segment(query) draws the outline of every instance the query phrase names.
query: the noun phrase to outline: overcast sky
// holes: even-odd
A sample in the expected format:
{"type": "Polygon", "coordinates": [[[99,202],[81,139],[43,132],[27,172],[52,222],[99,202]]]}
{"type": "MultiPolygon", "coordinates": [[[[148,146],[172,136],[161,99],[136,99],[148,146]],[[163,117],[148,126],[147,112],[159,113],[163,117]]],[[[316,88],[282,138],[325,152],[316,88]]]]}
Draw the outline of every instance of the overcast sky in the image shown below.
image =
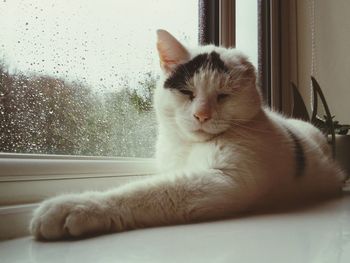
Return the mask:
{"type": "MultiPolygon", "coordinates": [[[[197,46],[198,24],[198,0],[98,0],[62,0],[58,1],[50,0],[0,0],[0,58],[9,64],[10,68],[26,72],[46,74],[68,79],[83,81],[95,87],[118,88],[120,81],[126,78],[136,83],[146,71],[153,71],[159,66],[155,51],[155,31],[159,28],[166,29],[190,46],[197,46]]],[[[241,34],[240,48],[249,53],[254,63],[256,48],[251,38],[256,32],[256,21],[252,21],[257,14],[249,15],[245,13],[253,8],[250,3],[255,3],[255,0],[238,0],[237,5],[241,11],[238,15],[242,21],[241,29],[237,29],[237,34],[241,34]]]]}
{"type": "Polygon", "coordinates": [[[135,0],[62,0],[58,1],[48,0],[8,0],[0,3],[0,56],[13,68],[26,72],[37,72],[72,79],[86,80],[86,82],[94,86],[118,87],[118,82],[125,78],[131,78],[135,81],[135,74],[147,72],[153,70],[158,64],[155,48],[155,31],[159,28],[166,29],[192,46],[197,44],[198,25],[197,16],[198,18],[197,0],[149,0],[145,1],[135,0]]]}

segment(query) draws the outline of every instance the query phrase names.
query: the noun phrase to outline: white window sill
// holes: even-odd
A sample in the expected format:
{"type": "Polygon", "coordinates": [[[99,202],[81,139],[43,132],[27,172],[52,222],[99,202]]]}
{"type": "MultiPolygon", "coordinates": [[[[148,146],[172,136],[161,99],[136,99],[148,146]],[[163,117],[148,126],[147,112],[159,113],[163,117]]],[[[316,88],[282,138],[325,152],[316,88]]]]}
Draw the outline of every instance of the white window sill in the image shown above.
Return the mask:
{"type": "Polygon", "coordinates": [[[0,241],[3,240],[12,238],[21,237],[29,234],[29,224],[33,209],[35,209],[39,204],[23,204],[25,205],[5,206],[0,206],[0,241]]]}
{"type": "Polygon", "coordinates": [[[138,158],[130,158],[98,157],[59,155],[45,155],[23,154],[12,154],[0,153],[0,182],[22,181],[35,180],[51,180],[77,178],[104,177],[134,175],[145,175],[155,172],[154,159],[138,158]]]}
{"type": "Polygon", "coordinates": [[[71,262],[125,262],[151,262],[155,263],[182,262],[220,262],[224,263],[239,262],[279,263],[312,262],[337,262],[341,263],[350,262],[350,244],[349,240],[350,226],[350,196],[345,196],[340,199],[334,200],[312,208],[281,213],[256,215],[221,221],[198,224],[147,229],[102,236],[78,241],[54,242],[38,242],[29,237],[0,242],[0,253],[2,262],[30,262],[35,263],[48,262],[52,263],[71,262]]]}
{"type": "Polygon", "coordinates": [[[103,190],[114,187],[132,180],[138,179],[156,172],[154,159],[130,158],[87,157],[65,156],[35,155],[15,154],[4,154],[0,153],[0,207],[3,206],[38,202],[45,198],[62,193],[73,192],[79,192],[87,190],[103,190]]]}

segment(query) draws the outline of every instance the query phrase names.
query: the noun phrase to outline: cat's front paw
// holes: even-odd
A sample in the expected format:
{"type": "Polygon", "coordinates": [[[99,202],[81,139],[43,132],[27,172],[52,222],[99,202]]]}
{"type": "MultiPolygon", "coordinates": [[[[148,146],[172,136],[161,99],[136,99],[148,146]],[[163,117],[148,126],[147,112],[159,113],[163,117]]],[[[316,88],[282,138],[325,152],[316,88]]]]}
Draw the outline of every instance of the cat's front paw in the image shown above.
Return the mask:
{"type": "Polygon", "coordinates": [[[66,195],[53,198],[43,202],[34,212],[32,220],[30,224],[30,231],[37,239],[54,240],[72,237],[77,237],[105,232],[107,232],[110,228],[111,221],[107,216],[102,202],[98,196],[92,195],[66,195]]]}

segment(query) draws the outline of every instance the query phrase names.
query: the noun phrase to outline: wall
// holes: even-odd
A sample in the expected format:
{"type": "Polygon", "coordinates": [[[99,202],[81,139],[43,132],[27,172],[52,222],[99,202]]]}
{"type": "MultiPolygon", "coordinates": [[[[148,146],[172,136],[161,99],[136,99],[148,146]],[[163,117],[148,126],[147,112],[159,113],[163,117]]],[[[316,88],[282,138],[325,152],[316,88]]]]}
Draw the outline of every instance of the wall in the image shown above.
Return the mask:
{"type": "Polygon", "coordinates": [[[311,92],[310,87],[310,74],[314,75],[318,81],[324,93],[332,114],[342,123],[350,124],[350,57],[349,53],[350,45],[350,1],[346,0],[335,0],[331,1],[327,0],[297,0],[297,36],[298,68],[297,81],[303,97],[309,109],[311,104],[310,96],[311,92]],[[312,41],[312,32],[313,16],[314,18],[314,41],[312,41]],[[311,71],[312,63],[312,51],[314,54],[314,69],[311,71]]]}

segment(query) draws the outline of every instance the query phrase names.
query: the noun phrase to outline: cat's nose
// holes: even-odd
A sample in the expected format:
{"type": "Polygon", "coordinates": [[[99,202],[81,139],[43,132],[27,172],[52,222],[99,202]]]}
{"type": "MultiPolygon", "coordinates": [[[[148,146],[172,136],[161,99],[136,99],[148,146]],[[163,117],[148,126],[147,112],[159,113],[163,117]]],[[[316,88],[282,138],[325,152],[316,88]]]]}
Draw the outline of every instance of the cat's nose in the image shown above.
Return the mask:
{"type": "Polygon", "coordinates": [[[200,122],[203,123],[211,119],[211,115],[210,112],[206,111],[203,111],[199,112],[194,113],[194,115],[193,115],[195,118],[196,119],[200,122]]]}

